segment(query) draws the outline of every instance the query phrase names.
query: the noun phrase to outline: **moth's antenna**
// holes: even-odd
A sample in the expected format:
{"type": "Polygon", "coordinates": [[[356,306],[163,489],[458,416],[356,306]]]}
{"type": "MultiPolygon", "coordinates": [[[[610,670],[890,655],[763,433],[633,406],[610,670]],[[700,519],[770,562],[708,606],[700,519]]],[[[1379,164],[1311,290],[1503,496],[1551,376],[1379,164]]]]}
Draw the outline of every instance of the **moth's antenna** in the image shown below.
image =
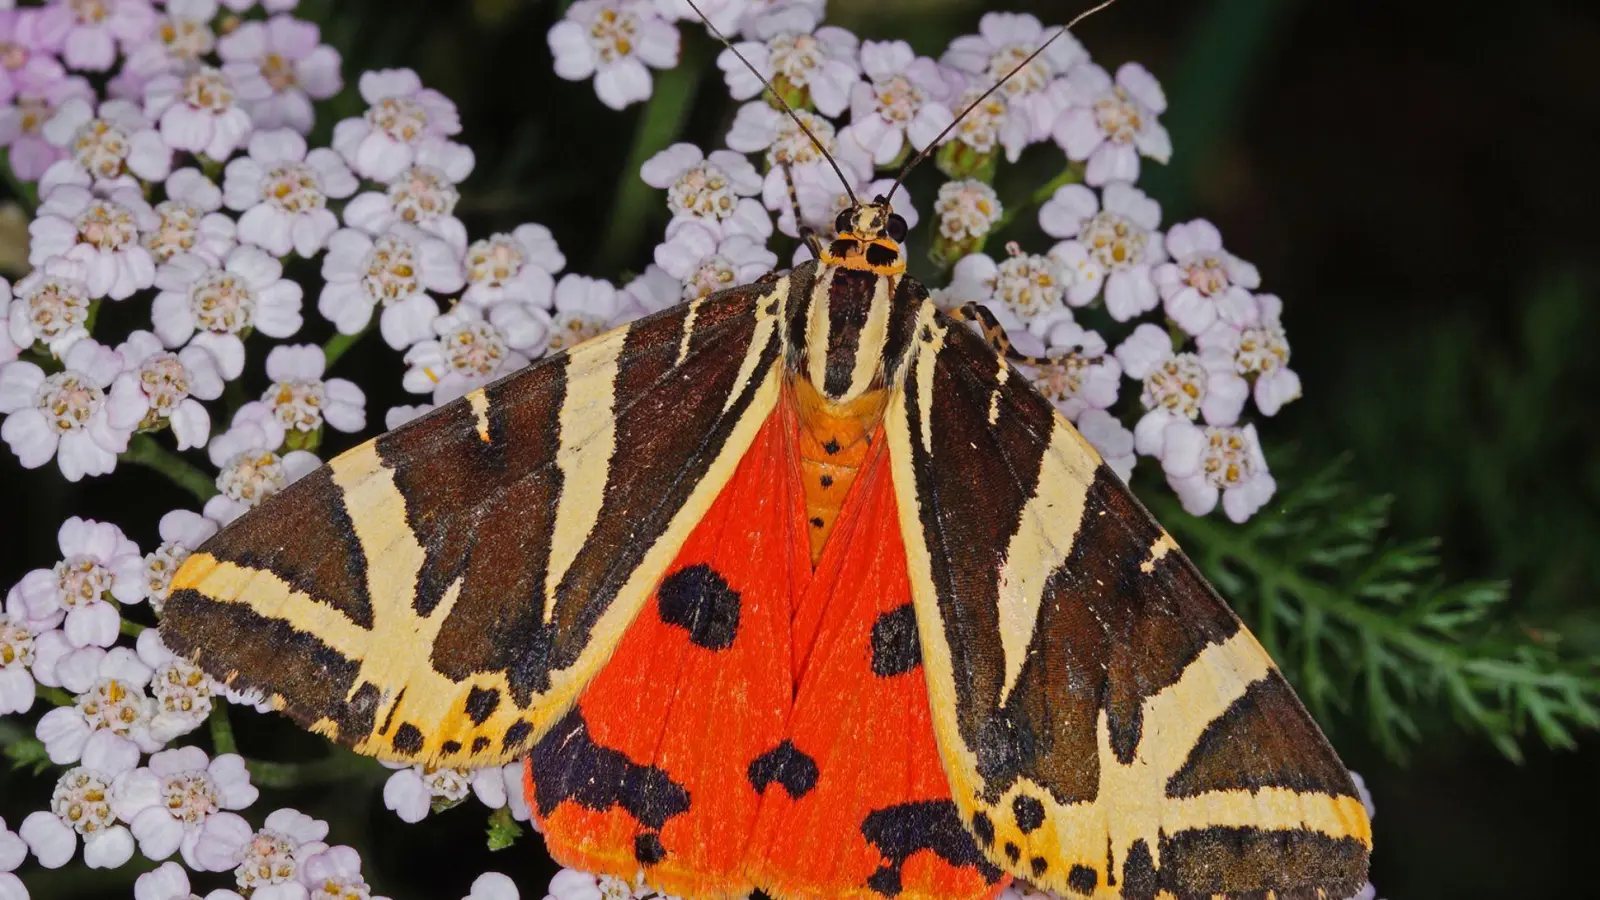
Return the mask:
{"type": "Polygon", "coordinates": [[[906,164],[885,196],[885,200],[890,200],[909,172],[935,150],[939,143],[969,114],[1013,77],[1029,65],[1057,39],[1088,17],[1111,6],[1117,0],[1105,0],[1077,15],[1011,70],[954,117],[953,121],[906,164]]]}
{"type": "Polygon", "coordinates": [[[770,94],[824,157],[840,179],[853,206],[858,206],[859,202],[855,196],[849,182],[842,170],[820,141],[779,94],[775,88],[749,60],[740,53],[733,44],[711,21],[700,9],[693,0],[684,0],[699,16],[707,29],[753,74],[760,80],[770,94]]]}

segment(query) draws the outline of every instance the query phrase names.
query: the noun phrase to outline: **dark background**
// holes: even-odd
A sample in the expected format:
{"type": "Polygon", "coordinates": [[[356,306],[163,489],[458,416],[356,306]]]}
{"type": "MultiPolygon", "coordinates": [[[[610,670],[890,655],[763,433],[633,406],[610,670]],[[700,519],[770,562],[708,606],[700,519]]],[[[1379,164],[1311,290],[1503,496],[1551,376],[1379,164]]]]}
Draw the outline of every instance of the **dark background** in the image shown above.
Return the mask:
{"type": "MultiPolygon", "coordinates": [[[[1401,537],[1440,536],[1450,576],[1510,578],[1515,622],[1583,656],[1600,651],[1600,406],[1600,292],[1595,258],[1600,120],[1600,3],[1530,0],[1502,7],[1445,0],[1308,2],[1289,0],[1123,0],[1076,31],[1102,65],[1141,60],[1168,90],[1174,164],[1143,179],[1171,222],[1202,214],[1219,224],[1231,250],[1259,264],[1267,289],[1280,293],[1305,397],[1262,428],[1267,445],[1294,443],[1303,459],[1330,460],[1348,451],[1357,489],[1394,495],[1393,524],[1401,537]]],[[[363,68],[410,66],[457,102],[479,165],[460,208],[473,235],[531,220],[551,226],[575,271],[614,278],[645,265],[665,207],[653,200],[644,219],[617,202],[641,109],[616,114],[599,105],[590,86],[553,77],[544,33],[559,14],[554,4],[509,0],[306,0],[303,9],[346,56],[348,81],[363,68]]],[[[1378,804],[1373,880],[1387,898],[1597,896],[1591,864],[1600,791],[1600,738],[1587,731],[1575,752],[1549,752],[1527,737],[1525,762],[1512,765],[1484,740],[1447,726],[1430,728],[1402,765],[1365,743],[1361,727],[1326,722],[1347,763],[1365,774],[1378,804]]],[[[502,854],[483,850],[483,808],[472,801],[419,828],[401,825],[380,804],[381,774],[353,785],[266,794],[257,810],[290,804],[334,821],[333,839],[360,845],[376,889],[403,897],[462,897],[476,872],[509,872],[537,900],[549,868],[532,834],[502,854]]],[[[0,585],[55,559],[54,528],[68,513],[114,520],[147,549],[154,545],[156,519],[189,499],[137,469],[70,486],[51,469],[28,474],[0,452],[0,483],[12,508],[0,546],[0,585]]],[[[904,38],[934,57],[987,7],[964,0],[882,0],[859,7],[835,0],[829,20],[872,38],[904,38]]],[[[720,138],[733,111],[703,31],[686,27],[685,62],[702,73],[682,133],[705,146],[720,138]]],[[[339,364],[368,391],[371,422],[401,397],[399,356],[369,340],[339,364]]],[[[127,896],[130,873],[88,873],[77,863],[60,873],[30,875],[35,897],[127,896]]],[[[314,743],[278,723],[235,716],[246,751],[289,759],[317,753],[314,743]]],[[[44,780],[0,774],[1,811],[12,826],[48,801],[44,780]]],[[[1060,157],[1039,148],[1001,178],[1002,197],[1020,196],[1054,172],[1060,157]]],[[[1005,5],[1064,21],[1079,4],[1020,2],[1005,5]]],[[[320,127],[360,109],[350,90],[320,127]]],[[[938,177],[929,170],[914,185],[923,209],[938,177]]],[[[326,329],[309,313],[304,339],[321,340],[326,329]]]]}

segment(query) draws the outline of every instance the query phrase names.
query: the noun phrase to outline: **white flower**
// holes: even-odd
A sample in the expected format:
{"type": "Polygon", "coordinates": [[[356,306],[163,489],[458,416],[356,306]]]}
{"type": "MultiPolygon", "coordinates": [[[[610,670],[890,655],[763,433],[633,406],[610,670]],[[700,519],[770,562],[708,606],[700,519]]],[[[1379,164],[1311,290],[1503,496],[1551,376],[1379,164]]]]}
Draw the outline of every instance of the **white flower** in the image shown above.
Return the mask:
{"type": "Polygon", "coordinates": [[[1301,384],[1298,375],[1288,367],[1290,348],[1280,320],[1282,301],[1275,295],[1245,295],[1227,299],[1218,304],[1220,316],[1217,322],[1195,339],[1203,357],[1220,359],[1219,364],[1231,365],[1238,375],[1254,379],[1254,396],[1257,407],[1265,415],[1274,416],[1284,404],[1301,396],[1301,384]]]}
{"type": "MultiPolygon", "coordinates": [[[[0,715],[23,714],[31,708],[35,694],[35,681],[29,670],[35,659],[35,634],[25,617],[0,611],[0,715]]],[[[5,864],[4,837],[0,836],[0,871],[10,871],[5,864]]],[[[0,825],[0,835],[3,835],[3,825],[0,825]]]]}
{"type": "Polygon", "coordinates": [[[1025,110],[1020,109],[1012,116],[1003,90],[984,96],[989,83],[981,82],[965,87],[948,105],[953,114],[965,113],[951,133],[950,139],[963,143],[979,154],[986,155],[993,153],[997,147],[1004,147],[1009,162],[1016,162],[1025,148],[1031,143],[1031,127],[1025,110]]]}
{"type": "Polygon", "coordinates": [[[1254,425],[1239,427],[1215,426],[1200,427],[1188,422],[1176,422],[1169,426],[1165,436],[1162,463],[1169,484],[1178,495],[1186,511],[1199,517],[1214,510],[1220,496],[1226,516],[1235,523],[1243,523],[1265,505],[1275,491],[1275,482],[1267,468],[1254,425]]]}
{"type": "Polygon", "coordinates": [[[338,431],[355,432],[365,428],[365,397],[360,388],[352,382],[341,378],[323,379],[327,361],[321,347],[313,344],[300,345],[281,345],[273,348],[266,358],[266,373],[272,383],[262,397],[262,401],[286,430],[307,433],[318,430],[324,422],[338,431]]]}
{"type": "Polygon", "coordinates": [[[1153,272],[1153,278],[1163,297],[1167,314],[1191,335],[1200,335],[1217,320],[1221,303],[1235,309],[1247,306],[1246,293],[1260,286],[1260,277],[1256,267],[1224,251],[1220,232],[1208,220],[1198,219],[1173,226],[1167,233],[1164,244],[1173,261],[1159,266],[1153,272]]]}
{"type": "Polygon", "coordinates": [[[416,147],[414,164],[400,173],[383,192],[362,193],[351,199],[344,212],[345,223],[375,236],[385,233],[397,224],[413,225],[449,243],[460,254],[468,244],[465,226],[453,214],[460,197],[456,186],[472,172],[476,159],[469,148],[442,139],[430,138],[422,141],[416,147]]]}
{"type": "Polygon", "coordinates": [[[308,152],[305,139],[290,128],[256,132],[249,141],[249,156],[237,158],[227,165],[223,188],[224,201],[229,208],[243,212],[238,224],[238,237],[242,242],[256,244],[276,256],[285,256],[292,250],[305,258],[313,256],[324,247],[330,235],[338,228],[338,218],[327,207],[328,198],[349,197],[360,184],[335,151],[319,147],[308,152]]]}
{"type": "Polygon", "coordinates": [[[561,278],[554,291],[554,307],[549,328],[549,348],[552,353],[566,350],[604,333],[629,299],[628,295],[621,293],[608,281],[569,273],[561,278]]]}
{"type": "Polygon", "coordinates": [[[284,442],[285,430],[270,410],[260,403],[249,403],[241,407],[228,431],[213,438],[207,448],[211,462],[220,469],[216,482],[220,494],[207,501],[204,511],[205,517],[225,525],[296,480],[316,469],[320,462],[315,455],[301,450],[292,450],[281,455],[276,451],[284,442]]]}
{"type": "Polygon", "coordinates": [[[434,404],[424,404],[395,406],[387,410],[385,414],[385,426],[386,430],[392,430],[419,417],[435,408],[434,404]]]}
{"type": "Polygon", "coordinates": [[[483,308],[514,302],[549,309],[553,299],[554,275],[564,267],[565,260],[547,227],[530,223],[519,226],[511,233],[499,233],[477,241],[467,248],[465,259],[466,290],[462,297],[463,303],[483,308]]]}
{"type": "MultiPolygon", "coordinates": [[[[505,804],[515,821],[531,822],[532,817],[528,802],[525,780],[525,764],[520,761],[504,765],[500,770],[502,778],[502,792],[505,798],[505,804]]],[[[499,807],[490,802],[489,791],[485,791],[479,794],[480,799],[487,805],[499,807]]],[[[534,831],[542,831],[537,824],[533,824],[534,831]]]]}
{"type": "Polygon", "coordinates": [[[1066,185],[1041,207],[1039,218],[1041,228],[1052,237],[1067,238],[1049,251],[1051,256],[1077,273],[1077,279],[1066,295],[1070,305],[1082,306],[1095,299],[1104,283],[1106,309],[1116,321],[1126,321],[1155,307],[1160,298],[1151,273],[1154,265],[1165,259],[1163,237],[1156,229],[1161,217],[1159,204],[1132,185],[1117,183],[1107,185],[1098,198],[1093,190],[1081,185],[1066,185]]]}
{"type": "Polygon", "coordinates": [[[361,861],[357,850],[347,846],[336,846],[306,857],[300,869],[300,879],[310,892],[309,900],[384,900],[384,898],[375,898],[361,873],[361,861]]]}
{"type": "Polygon", "coordinates": [[[196,168],[182,168],[172,173],[165,183],[166,199],[156,205],[154,211],[159,219],[158,223],[144,232],[142,242],[157,264],[166,263],[179,253],[194,253],[217,263],[236,245],[236,225],[232,218],[219,212],[222,206],[222,191],[196,168]]]}
{"type": "Polygon", "coordinates": [[[84,748],[82,764],[60,775],[52,795],[50,809],[30,814],[17,831],[44,868],[59,868],[71,860],[76,851],[79,835],[84,838],[84,863],[91,868],[116,868],[127,862],[134,852],[134,841],[127,828],[117,823],[111,805],[111,786],[117,777],[137,766],[139,750],[129,743],[110,739],[109,733],[101,733],[84,748]]]}
{"type": "Polygon", "coordinates": [[[760,96],[765,89],[763,77],[787,97],[799,93],[800,103],[790,102],[795,107],[804,106],[806,98],[823,115],[837,117],[850,105],[852,86],[858,82],[861,70],[856,58],[860,40],[847,30],[833,26],[816,27],[821,17],[802,10],[795,10],[777,28],[770,28],[762,40],[739,42],[719,55],[718,60],[733,99],[746,100],[760,96]],[[735,55],[735,50],[762,74],[760,79],[735,55]]]}
{"type": "Polygon", "coordinates": [[[874,162],[881,166],[890,164],[900,155],[907,142],[914,151],[926,148],[953,120],[953,111],[946,102],[959,87],[947,79],[936,62],[928,57],[916,57],[910,45],[903,41],[878,42],[868,41],[862,44],[860,52],[862,67],[869,81],[856,81],[851,88],[851,124],[844,132],[873,156],[874,162]]]}
{"type": "Polygon", "coordinates": [[[357,229],[343,229],[331,236],[322,266],[324,285],[318,300],[318,311],[343,334],[356,334],[368,326],[375,308],[382,306],[379,328],[386,344],[399,351],[431,335],[431,322],[439,313],[439,305],[429,292],[448,295],[461,289],[465,282],[459,251],[440,239],[415,227],[400,222],[375,238],[357,229]]]}
{"type": "Polygon", "coordinates": [[[125,415],[136,414],[136,428],[150,430],[170,425],[180,450],[203,447],[210,436],[210,415],[199,400],[213,400],[221,396],[224,381],[213,355],[202,347],[191,345],[176,353],[165,350],[160,340],[151,332],[140,330],[132,333],[116,351],[122,356],[124,368],[110,388],[111,403],[125,415]]]}
{"type": "Polygon", "coordinates": [[[92,739],[119,741],[137,755],[137,751],[154,752],[163,745],[149,730],[155,712],[154,701],[145,693],[153,671],[128,647],[115,647],[108,652],[97,647],[90,647],[74,653],[57,666],[62,685],[76,695],[74,706],[53,708],[42,717],[36,727],[36,735],[44,744],[49,758],[58,765],[76,762],[87,753],[86,747],[92,739]]]}
{"type": "Polygon", "coordinates": [[[134,89],[140,94],[150,78],[161,73],[180,73],[196,68],[216,47],[216,34],[210,24],[218,12],[218,0],[167,0],[165,12],[157,17],[153,38],[129,50],[121,71],[111,84],[115,96],[135,96],[134,89]]]}
{"type": "Polygon", "coordinates": [[[107,198],[98,197],[86,187],[62,184],[45,197],[30,228],[29,263],[38,266],[59,255],[84,266],[84,279],[93,298],[108,297],[119,301],[152,284],[155,264],[148,250],[140,242],[140,231],[155,227],[159,220],[136,188],[119,188],[107,198]]]}
{"type": "MultiPolygon", "coordinates": [[[[10,873],[21,866],[25,860],[28,848],[25,841],[6,827],[4,819],[0,817],[0,873],[10,873]]],[[[0,880],[0,897],[9,897],[6,883],[0,880]]]]}
{"type": "Polygon", "coordinates": [[[61,629],[42,622],[28,620],[20,598],[20,584],[8,591],[6,606],[7,614],[15,621],[20,621],[34,633],[32,676],[38,684],[58,688],[62,684],[59,671],[64,663],[80,655],[90,655],[101,648],[78,648],[73,646],[61,629]]]}
{"type": "Polygon", "coordinates": [[[549,317],[543,310],[516,302],[504,302],[490,308],[487,321],[480,311],[463,303],[433,322],[436,339],[425,340],[413,346],[404,356],[408,369],[401,381],[405,389],[414,393],[430,393],[434,404],[442,404],[528,364],[530,350],[535,355],[547,344],[549,317]]]}
{"type": "Polygon", "coordinates": [[[237,84],[223,71],[211,66],[203,66],[185,74],[163,74],[152,78],[145,88],[145,113],[158,121],[162,136],[172,148],[203,155],[217,161],[226,160],[249,135],[253,126],[244,104],[265,98],[253,92],[250,84],[237,84]]]}
{"type": "Polygon", "coordinates": [[[363,72],[359,83],[360,93],[369,106],[364,116],[340,121],[334,128],[333,146],[358,175],[388,183],[416,163],[417,147],[429,138],[446,138],[461,131],[456,106],[437,91],[423,87],[419,77],[410,68],[363,72]]]}
{"type": "Polygon", "coordinates": [[[340,53],[322,42],[317,25],[285,15],[276,15],[266,21],[246,21],[218,42],[217,53],[224,62],[223,70],[253,98],[244,105],[257,128],[289,127],[302,134],[308,133],[315,119],[311,101],[329,99],[343,87],[340,53]]]}
{"type": "MultiPolygon", "coordinates": [[[[1072,283],[1072,275],[1047,256],[1019,252],[998,263],[984,253],[971,254],[960,259],[952,271],[952,280],[947,294],[957,304],[974,301],[988,306],[1015,341],[1021,336],[1013,333],[1018,325],[1037,335],[1045,335],[1059,323],[1071,322],[1071,311],[1065,304],[1065,296],[1072,283]]],[[[1019,345],[1018,349],[1035,356],[1034,348],[1019,345]]]]}
{"type": "MultiPolygon", "coordinates": [[[[979,34],[956,37],[940,61],[972,76],[974,85],[987,89],[1010,73],[1041,44],[1056,33],[1056,28],[1045,29],[1034,15],[991,11],[980,19],[979,34]]],[[[1036,142],[1047,138],[1066,100],[1050,88],[1054,79],[1088,58],[1087,52],[1072,34],[1063,34],[1025,68],[1011,77],[997,93],[1004,94],[1010,112],[1027,126],[1027,142],[1036,142]]]]}
{"type": "Polygon", "coordinates": [[[13,104],[0,109],[0,144],[8,148],[8,162],[14,174],[23,181],[37,180],[53,163],[64,155],[62,151],[46,142],[40,132],[43,125],[49,121],[60,104],[73,97],[93,98],[96,92],[82,75],[57,80],[53,76],[41,85],[23,84],[13,104]]]}
{"type": "Polygon", "coordinates": [[[831,122],[808,110],[796,110],[795,114],[817,139],[815,144],[789,116],[760,101],[753,101],[740,107],[726,139],[729,148],[744,153],[764,152],[769,169],[763,183],[762,197],[767,209],[780,211],[780,228],[792,236],[797,236],[785,226],[793,222],[784,164],[790,165],[797,187],[806,180],[830,179],[838,185],[838,176],[828,164],[817,143],[830,154],[852,183],[867,178],[873,168],[869,155],[854,141],[840,142],[831,122]]]}
{"type": "Polygon", "coordinates": [[[53,164],[41,179],[40,191],[43,195],[60,183],[94,184],[106,187],[127,182],[129,174],[147,182],[163,181],[170,172],[172,151],[136,104],[121,99],[102,102],[97,111],[87,99],[73,98],[62,104],[53,118],[42,127],[41,132],[50,143],[67,151],[68,157],[53,164]]]}
{"type": "Polygon", "coordinates": [[[497,803],[484,802],[492,807],[505,806],[505,789],[501,768],[471,769],[448,767],[430,767],[419,764],[408,766],[386,763],[388,767],[397,769],[385,783],[383,794],[385,806],[407,823],[418,823],[432,811],[441,811],[458,805],[471,793],[477,793],[481,799],[486,792],[497,803]]]}
{"type": "Polygon", "coordinates": [[[251,896],[252,900],[307,900],[309,894],[300,878],[305,861],[329,849],[323,841],[328,832],[328,824],[288,808],[275,811],[267,816],[261,829],[254,832],[242,817],[230,812],[215,813],[206,822],[194,853],[200,868],[216,872],[233,871],[240,891],[251,896]]]}
{"type": "Polygon", "coordinates": [[[677,305],[683,301],[683,282],[652,262],[646,270],[623,287],[623,292],[629,296],[630,301],[623,312],[624,318],[610,323],[613,327],[643,316],[653,314],[677,305]]]}
{"type": "Polygon", "coordinates": [[[76,482],[86,475],[103,475],[115,470],[117,455],[126,449],[138,416],[119,398],[107,398],[106,391],[123,367],[121,355],[87,338],[72,345],[63,356],[64,371],[47,375],[35,364],[19,360],[0,366],[0,413],[8,414],[0,428],[0,437],[9,445],[24,468],[38,468],[54,457],[65,479],[76,482]]]}
{"type": "Polygon", "coordinates": [[[1135,427],[1136,447],[1144,455],[1164,456],[1163,443],[1168,425],[1178,422],[1192,422],[1203,414],[1209,424],[1230,425],[1237,421],[1248,395],[1248,384],[1234,372],[1230,361],[1174,351],[1171,338],[1163,328],[1144,322],[1114,351],[1127,376],[1143,382],[1141,402],[1147,411],[1135,427]]]}
{"type": "Polygon", "coordinates": [[[600,880],[594,875],[574,869],[563,868],[551,880],[547,900],[627,900],[633,895],[628,884],[618,879],[605,879],[614,882],[620,882],[622,890],[618,892],[608,893],[601,891],[600,880]]]}
{"type": "Polygon", "coordinates": [[[92,302],[88,286],[85,282],[86,271],[84,265],[56,256],[33,270],[15,286],[14,299],[10,300],[7,326],[9,341],[20,350],[41,344],[58,359],[76,342],[89,336],[87,325],[92,302]]]}
{"type": "MultiPolygon", "coordinates": [[[[831,170],[807,169],[809,177],[798,179],[796,185],[797,204],[803,221],[824,244],[837,235],[835,225],[839,213],[853,206],[851,196],[831,170]]],[[[856,198],[884,197],[891,189],[895,180],[886,178],[867,182],[855,181],[852,190],[856,198]]],[[[907,193],[900,191],[893,209],[905,222],[909,230],[919,223],[919,215],[907,193]]],[[[803,241],[794,248],[793,264],[798,265],[811,258],[811,249],[803,241]]],[[[794,228],[794,207],[786,203],[779,222],[786,232],[794,228]]],[[[906,249],[903,245],[899,248],[903,259],[906,249]]],[[[767,235],[755,235],[765,240],[767,235]]]]}
{"type": "MultiPolygon", "coordinates": [[[[194,900],[198,896],[192,890],[188,874],[182,866],[174,862],[166,862],[153,870],[140,875],[136,880],[134,888],[134,900],[194,900]]],[[[216,889],[206,894],[204,900],[244,900],[237,892],[224,889],[216,889]]]]}
{"type": "Polygon", "coordinates": [[[117,816],[129,825],[143,855],[153,860],[163,860],[181,850],[186,865],[199,868],[195,853],[205,821],[220,810],[245,808],[256,801],[259,792],[251,783],[242,757],[227,753],[210,760],[202,749],[190,746],[152,754],[146,767],[123,773],[112,784],[112,807],[117,816]]]}
{"type": "Polygon", "coordinates": [[[151,689],[156,705],[156,711],[150,726],[152,735],[159,741],[168,742],[201,726],[212,709],[214,697],[222,692],[222,686],[189,661],[172,653],[162,642],[158,630],[153,628],[142,631],[136,641],[139,658],[153,670],[151,689]]]}
{"type": "Polygon", "coordinates": [[[734,235],[718,241],[716,230],[694,220],[678,220],[668,227],[668,241],[656,247],[654,255],[658,266],[682,283],[682,300],[694,300],[722,290],[750,283],[776,266],[778,258],[760,242],[747,235],[734,235]]]}
{"type": "Polygon", "coordinates": [[[1085,329],[1068,319],[1057,320],[1044,336],[1045,355],[1051,362],[1040,368],[1023,367],[1034,387],[1075,424],[1087,410],[1106,410],[1116,402],[1122,374],[1121,365],[1114,356],[1107,355],[1107,343],[1098,333],[1085,329]]]}
{"type": "Polygon", "coordinates": [[[594,77],[596,94],[604,105],[618,110],[649,97],[654,86],[648,68],[672,68],[678,64],[680,38],[677,29],[664,20],[647,0],[576,0],[567,10],[564,19],[551,28],[546,39],[554,59],[554,71],[560,78],[575,82],[594,77]]]}
{"type": "Polygon", "coordinates": [[[61,47],[64,62],[72,69],[101,72],[109,70],[117,60],[118,44],[124,53],[150,38],[156,17],[149,0],[99,0],[99,2],[58,2],[38,10],[36,24],[38,38],[44,46],[61,47]]]}
{"type": "Polygon", "coordinates": [[[1054,123],[1053,136],[1071,160],[1086,161],[1085,182],[1097,187],[1114,181],[1134,182],[1140,174],[1140,154],[1164,163],[1171,157],[1171,139],[1156,117],[1167,108],[1164,94],[1154,77],[1139,64],[1129,62],[1119,68],[1115,80],[1102,68],[1089,62],[1071,69],[1057,91],[1069,107],[1054,123]]]}
{"type": "Polygon", "coordinates": [[[520,895],[513,881],[503,874],[488,871],[475,879],[465,900],[520,900],[520,895]]]}
{"type": "Polygon", "coordinates": [[[230,251],[220,265],[195,254],[180,254],[158,269],[155,282],[160,291],[151,307],[154,330],[168,348],[178,348],[191,341],[214,354],[224,378],[231,381],[242,373],[245,356],[242,337],[251,328],[278,339],[290,337],[301,327],[302,288],[295,282],[282,279],[282,264],[257,247],[241,246],[230,251]]]}
{"type": "Polygon", "coordinates": [[[1002,214],[1003,207],[994,189],[981,181],[971,179],[947,181],[940,186],[934,209],[938,219],[939,234],[952,241],[975,240],[987,234],[1002,214]]]}
{"type": "Polygon", "coordinates": [[[762,190],[762,177],[743,154],[727,150],[715,150],[707,157],[696,145],[678,142],[653,156],[641,168],[641,179],[651,186],[668,190],[668,207],[674,217],[692,217],[718,227],[723,236],[739,233],[749,234],[765,240],[772,232],[770,216],[755,197],[762,190]]]}
{"type": "MultiPolygon", "coordinates": [[[[720,31],[726,34],[734,33],[743,22],[747,27],[754,13],[750,8],[763,0],[703,0],[696,0],[695,6],[699,8],[699,13],[684,0],[655,0],[654,4],[658,14],[669,20],[684,21],[697,25],[702,24],[701,12],[720,31]]],[[[820,1],[815,14],[820,15],[820,1]]]]}
{"type": "Polygon", "coordinates": [[[1104,462],[1125,482],[1130,478],[1136,459],[1134,435],[1111,413],[1103,409],[1085,409],[1075,424],[1081,434],[1101,455],[1104,462]]]}
{"type": "Polygon", "coordinates": [[[190,554],[218,530],[218,525],[210,519],[187,510],[174,510],[164,515],[159,522],[159,534],[163,543],[143,558],[143,573],[145,594],[155,612],[160,613],[170,592],[173,575],[190,554]]]}

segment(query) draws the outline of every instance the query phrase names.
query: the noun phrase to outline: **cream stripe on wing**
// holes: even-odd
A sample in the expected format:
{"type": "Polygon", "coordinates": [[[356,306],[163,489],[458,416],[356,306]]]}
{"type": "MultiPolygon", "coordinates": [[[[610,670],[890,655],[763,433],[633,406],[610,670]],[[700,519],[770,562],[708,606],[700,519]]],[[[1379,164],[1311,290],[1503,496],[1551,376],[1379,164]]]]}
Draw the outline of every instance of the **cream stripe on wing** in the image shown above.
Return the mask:
{"type": "Polygon", "coordinates": [[[805,332],[805,344],[807,356],[807,376],[814,386],[825,385],[826,366],[828,355],[830,324],[830,294],[834,268],[823,265],[818,267],[815,280],[812,285],[805,332]]]}
{"type": "Polygon", "coordinates": [[[756,369],[773,336],[785,307],[784,299],[787,295],[789,280],[787,276],[773,283],[770,290],[757,298],[756,305],[758,310],[756,322],[752,337],[732,388],[724,402],[723,413],[727,412],[736,403],[744,389],[756,375],[756,369]],[[764,311],[767,307],[767,301],[775,296],[779,299],[773,306],[774,312],[770,314],[764,311]]]}
{"type": "Polygon", "coordinates": [[[559,446],[555,460],[563,476],[552,530],[546,581],[544,617],[548,623],[554,613],[555,590],[584,545],[599,518],[609,477],[609,464],[616,447],[616,425],[614,413],[618,359],[630,330],[626,325],[600,339],[579,345],[570,351],[566,367],[566,390],[559,416],[559,446]]]}
{"type": "Polygon", "coordinates": [[[682,333],[677,356],[673,366],[681,366],[688,357],[698,312],[704,302],[704,297],[693,299],[689,304],[684,317],[682,327],[682,333]]]}
{"type": "Polygon", "coordinates": [[[869,307],[867,318],[857,338],[851,382],[845,395],[834,399],[838,402],[844,402],[861,395],[871,388],[872,382],[884,365],[883,352],[888,338],[888,324],[894,280],[887,276],[879,276],[875,281],[873,298],[869,307]]]}

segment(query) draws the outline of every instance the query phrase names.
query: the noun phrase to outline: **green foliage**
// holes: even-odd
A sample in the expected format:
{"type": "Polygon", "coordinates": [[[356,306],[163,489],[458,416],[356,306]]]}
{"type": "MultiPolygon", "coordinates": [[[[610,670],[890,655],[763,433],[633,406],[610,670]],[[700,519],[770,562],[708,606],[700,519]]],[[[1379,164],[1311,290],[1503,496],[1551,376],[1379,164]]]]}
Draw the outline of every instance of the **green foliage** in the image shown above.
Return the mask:
{"type": "Polygon", "coordinates": [[[36,738],[22,737],[12,741],[4,741],[3,754],[10,763],[10,768],[14,771],[25,771],[33,775],[40,775],[51,766],[44,744],[36,738]]]}
{"type": "Polygon", "coordinates": [[[1521,759],[1519,743],[1531,730],[1550,747],[1573,747],[1573,727],[1600,727],[1600,659],[1567,659],[1545,635],[1506,622],[1507,585],[1491,581],[1449,581],[1442,575],[1435,540],[1397,540],[1386,535],[1392,497],[1365,493],[1352,485],[1344,462],[1301,476],[1290,465],[1280,483],[1294,486],[1244,526],[1187,515],[1165,491],[1145,492],[1157,514],[1239,612],[1296,687],[1315,716],[1325,723],[1358,718],[1386,753],[1400,759],[1423,736],[1431,710],[1446,710],[1459,726],[1486,736],[1510,759],[1521,759]]]}
{"type": "Polygon", "coordinates": [[[490,851],[502,850],[511,847],[523,834],[525,829],[513,819],[509,806],[494,810],[488,818],[487,837],[487,846],[490,851]]]}

